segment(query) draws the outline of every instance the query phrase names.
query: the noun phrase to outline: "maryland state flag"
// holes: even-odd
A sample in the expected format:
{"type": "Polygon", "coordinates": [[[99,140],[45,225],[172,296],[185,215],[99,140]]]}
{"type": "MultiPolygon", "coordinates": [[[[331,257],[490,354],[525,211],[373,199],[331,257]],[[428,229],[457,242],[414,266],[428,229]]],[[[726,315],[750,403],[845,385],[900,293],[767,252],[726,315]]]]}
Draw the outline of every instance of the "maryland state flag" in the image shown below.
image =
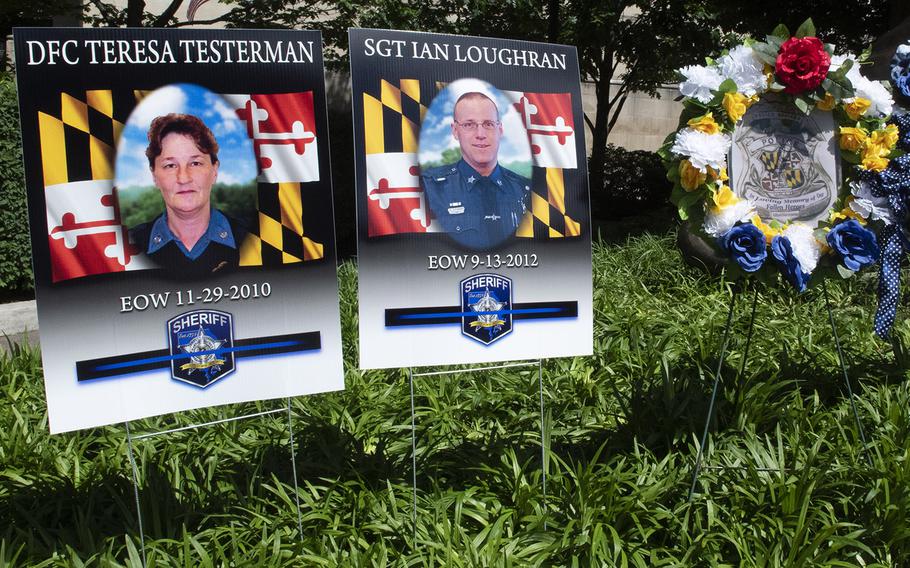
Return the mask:
{"type": "Polygon", "coordinates": [[[241,246],[240,266],[285,264],[324,258],[324,245],[314,241],[305,234],[301,183],[319,181],[319,162],[313,98],[313,92],[309,92],[260,95],[223,95],[237,114],[247,125],[247,132],[253,143],[255,155],[259,165],[258,190],[258,227],[254,229],[241,246]]]}
{"type": "Polygon", "coordinates": [[[366,162],[368,235],[372,237],[401,233],[429,232],[437,229],[432,223],[428,204],[419,182],[418,142],[422,120],[426,113],[428,101],[421,101],[421,94],[433,96],[426,87],[422,89],[419,80],[403,79],[396,84],[381,79],[378,92],[363,92],[364,129],[366,162]]]}
{"type": "MultiPolygon", "coordinates": [[[[396,84],[381,79],[378,91],[363,92],[364,136],[366,159],[368,236],[373,237],[402,233],[436,232],[442,229],[434,221],[419,181],[418,144],[421,122],[437,89],[445,88],[444,83],[429,87],[414,79],[402,79],[396,84]]],[[[551,93],[547,94],[504,91],[522,117],[528,134],[533,159],[532,194],[529,210],[515,234],[520,237],[542,239],[580,236],[582,226],[575,219],[585,216],[586,201],[575,193],[584,186],[584,180],[577,175],[578,159],[570,93],[551,93]]]]}
{"type": "Polygon", "coordinates": [[[133,93],[114,93],[108,90],[92,90],[76,93],[62,92],[55,100],[60,105],[37,112],[46,207],[48,237],[53,282],[95,274],[146,268],[150,265],[129,242],[128,229],[121,224],[120,212],[113,185],[115,148],[127,118],[136,101],[133,93]]]}
{"type": "MultiPolygon", "coordinates": [[[[115,149],[129,115],[147,92],[134,91],[89,90],[82,92],[61,92],[53,107],[38,111],[39,132],[52,277],[53,282],[93,275],[155,267],[129,240],[128,229],[122,223],[114,182],[115,149]]],[[[241,246],[241,266],[285,264],[324,258],[324,246],[306,236],[303,224],[303,202],[300,184],[320,180],[312,92],[264,95],[226,95],[241,119],[246,122],[260,168],[258,183],[258,227],[251,227],[250,234],[241,246]]]]}

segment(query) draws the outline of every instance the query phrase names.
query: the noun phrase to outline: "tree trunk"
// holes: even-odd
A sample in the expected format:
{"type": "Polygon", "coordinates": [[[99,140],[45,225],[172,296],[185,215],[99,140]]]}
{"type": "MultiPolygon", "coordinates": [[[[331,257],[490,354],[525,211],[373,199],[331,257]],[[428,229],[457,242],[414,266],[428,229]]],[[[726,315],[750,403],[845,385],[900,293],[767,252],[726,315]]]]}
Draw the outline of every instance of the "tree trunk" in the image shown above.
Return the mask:
{"type": "MultiPolygon", "coordinates": [[[[592,129],[592,150],[589,165],[589,181],[591,193],[600,192],[604,186],[606,148],[609,132],[610,91],[612,74],[608,72],[602,72],[595,86],[596,109],[594,123],[592,129]]],[[[612,56],[609,60],[605,60],[604,65],[612,67],[612,56]]]]}
{"type": "Polygon", "coordinates": [[[547,14],[548,20],[548,32],[547,37],[549,42],[556,43],[559,41],[559,36],[561,27],[560,18],[560,0],[548,0],[548,10],[547,14]]]}
{"type": "Polygon", "coordinates": [[[142,18],[145,7],[145,0],[129,0],[127,8],[127,26],[132,27],[142,27],[142,18]]]}

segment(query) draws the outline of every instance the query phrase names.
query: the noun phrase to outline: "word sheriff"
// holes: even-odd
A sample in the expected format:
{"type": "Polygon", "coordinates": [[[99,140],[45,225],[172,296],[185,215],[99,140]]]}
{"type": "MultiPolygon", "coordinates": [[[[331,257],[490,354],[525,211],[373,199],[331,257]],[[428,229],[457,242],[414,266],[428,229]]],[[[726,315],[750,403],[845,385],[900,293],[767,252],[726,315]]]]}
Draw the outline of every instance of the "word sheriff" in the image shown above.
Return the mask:
{"type": "Polygon", "coordinates": [[[177,333],[185,329],[192,328],[196,328],[200,326],[229,326],[231,322],[228,315],[216,312],[193,312],[181,317],[179,317],[171,321],[170,328],[173,333],[177,333]]]}

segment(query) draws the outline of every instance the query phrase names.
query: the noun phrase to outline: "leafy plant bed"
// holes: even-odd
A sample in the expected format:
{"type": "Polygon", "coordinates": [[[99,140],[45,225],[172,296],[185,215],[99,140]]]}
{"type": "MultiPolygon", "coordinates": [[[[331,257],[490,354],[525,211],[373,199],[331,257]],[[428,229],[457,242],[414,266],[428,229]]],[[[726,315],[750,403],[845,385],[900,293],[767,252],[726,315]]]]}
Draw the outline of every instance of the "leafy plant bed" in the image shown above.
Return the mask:
{"type": "MultiPolygon", "coordinates": [[[[280,414],[136,441],[149,566],[621,566],[846,566],[902,566],[910,556],[910,451],[909,324],[905,309],[898,314],[897,353],[871,337],[872,275],[829,284],[838,332],[845,347],[870,447],[871,466],[863,459],[840,376],[831,330],[818,289],[796,296],[785,291],[761,288],[751,355],[739,380],[748,314],[746,301],[739,302],[722,382],[724,389],[694,504],[686,504],[697,436],[703,424],[732,284],[685,266],[670,234],[645,234],[618,245],[594,244],[595,355],[543,362],[549,455],[546,502],[541,491],[539,409],[536,368],[417,379],[418,509],[415,540],[411,522],[411,456],[409,387],[406,370],[357,371],[355,265],[343,264],[340,274],[347,391],[292,400],[303,533],[298,534],[285,414],[280,414]]],[[[140,556],[124,429],[120,426],[49,437],[38,352],[22,348],[0,358],[0,566],[138,566],[140,556]]],[[[133,434],[283,406],[283,400],[205,410],[132,423],[133,434]]]]}

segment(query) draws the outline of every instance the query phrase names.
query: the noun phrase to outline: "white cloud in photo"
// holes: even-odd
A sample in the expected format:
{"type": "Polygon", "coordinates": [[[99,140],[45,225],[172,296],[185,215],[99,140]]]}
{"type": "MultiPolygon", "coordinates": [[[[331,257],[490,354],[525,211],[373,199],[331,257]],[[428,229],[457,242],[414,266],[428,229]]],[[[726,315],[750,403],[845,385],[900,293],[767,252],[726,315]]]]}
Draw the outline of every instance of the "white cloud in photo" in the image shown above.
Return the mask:
{"type": "Polygon", "coordinates": [[[186,113],[188,100],[187,95],[179,85],[170,85],[154,91],[140,101],[136,108],[130,116],[127,124],[134,126],[146,131],[154,118],[171,113],[186,113]]]}

